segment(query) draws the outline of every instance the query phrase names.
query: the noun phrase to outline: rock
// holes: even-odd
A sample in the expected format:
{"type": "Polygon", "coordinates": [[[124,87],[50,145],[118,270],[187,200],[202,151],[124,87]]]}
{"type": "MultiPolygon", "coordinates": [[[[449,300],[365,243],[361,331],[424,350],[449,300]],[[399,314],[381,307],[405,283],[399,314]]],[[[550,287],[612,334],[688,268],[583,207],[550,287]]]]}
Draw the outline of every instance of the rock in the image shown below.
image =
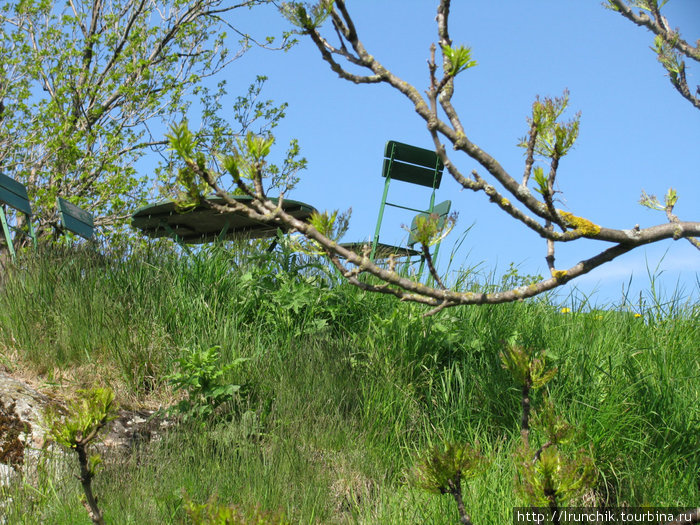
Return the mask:
{"type": "Polygon", "coordinates": [[[24,465],[37,459],[45,441],[45,430],[42,426],[41,421],[43,412],[48,405],[53,403],[48,397],[38,392],[26,384],[0,371],[0,485],[6,484],[21,470],[24,465]]]}
{"type": "Polygon", "coordinates": [[[157,416],[156,411],[150,410],[131,411],[120,410],[116,419],[110,422],[107,427],[101,434],[101,438],[97,445],[97,449],[105,449],[111,452],[129,452],[138,446],[161,438],[166,430],[175,424],[173,420],[157,416]]]}
{"type": "MultiPolygon", "coordinates": [[[[46,430],[43,426],[43,415],[49,404],[61,408],[63,403],[42,394],[27,384],[0,371],[0,486],[6,485],[23,472],[26,476],[33,469],[28,465],[36,465],[41,453],[47,449],[46,430]]],[[[136,446],[159,438],[173,424],[172,420],[154,416],[155,411],[142,410],[138,411],[120,410],[116,419],[110,422],[95,442],[97,452],[106,454],[111,458],[117,457],[119,453],[128,453],[136,446]]]]}

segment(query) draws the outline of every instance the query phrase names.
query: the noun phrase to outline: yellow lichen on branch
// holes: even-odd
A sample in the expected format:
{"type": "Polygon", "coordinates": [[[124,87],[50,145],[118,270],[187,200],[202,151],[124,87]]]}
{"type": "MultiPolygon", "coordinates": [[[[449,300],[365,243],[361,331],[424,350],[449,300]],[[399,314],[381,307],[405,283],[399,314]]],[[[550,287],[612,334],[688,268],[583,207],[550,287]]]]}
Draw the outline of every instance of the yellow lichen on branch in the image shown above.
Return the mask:
{"type": "Polygon", "coordinates": [[[576,216],[569,212],[559,211],[559,215],[563,218],[567,225],[575,229],[585,236],[593,236],[600,233],[601,228],[589,220],[581,217],[576,216]]]}
{"type": "Polygon", "coordinates": [[[551,272],[552,275],[555,279],[560,280],[564,278],[567,274],[567,270],[558,270],[552,269],[551,272]]]}

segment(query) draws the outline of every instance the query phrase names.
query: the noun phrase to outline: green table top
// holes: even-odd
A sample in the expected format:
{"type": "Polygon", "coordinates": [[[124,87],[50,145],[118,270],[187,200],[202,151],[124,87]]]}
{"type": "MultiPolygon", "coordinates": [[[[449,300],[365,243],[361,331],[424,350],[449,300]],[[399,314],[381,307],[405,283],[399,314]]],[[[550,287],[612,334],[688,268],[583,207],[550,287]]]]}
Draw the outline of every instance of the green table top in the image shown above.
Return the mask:
{"type": "MultiPolygon", "coordinates": [[[[161,201],[141,208],[133,213],[131,223],[133,227],[140,230],[146,235],[153,238],[177,235],[180,241],[189,244],[199,244],[220,239],[264,238],[277,236],[277,229],[286,230],[285,225],[274,221],[266,222],[256,221],[236,212],[224,213],[215,210],[209,204],[204,203],[186,212],[177,212],[174,201],[161,201]]],[[[307,220],[315,210],[312,206],[298,201],[284,199],[282,209],[299,220],[307,220]]],[[[233,196],[237,201],[244,202],[253,200],[248,196],[233,196]]],[[[219,204],[224,204],[223,198],[211,197],[206,200],[219,204]]],[[[271,202],[277,202],[277,198],[271,198],[271,202]]]]}

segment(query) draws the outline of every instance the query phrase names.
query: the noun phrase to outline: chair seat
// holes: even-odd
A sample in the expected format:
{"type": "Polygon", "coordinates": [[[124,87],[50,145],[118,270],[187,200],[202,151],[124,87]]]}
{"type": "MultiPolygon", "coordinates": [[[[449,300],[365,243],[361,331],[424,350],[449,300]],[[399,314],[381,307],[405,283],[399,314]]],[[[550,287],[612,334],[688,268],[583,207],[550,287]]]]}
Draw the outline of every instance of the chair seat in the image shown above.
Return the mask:
{"type": "MultiPolygon", "coordinates": [[[[382,243],[377,243],[374,257],[376,260],[387,259],[392,255],[397,258],[401,258],[412,257],[421,255],[420,251],[411,248],[395,246],[382,243]]],[[[348,243],[340,243],[340,246],[361,255],[365,246],[369,246],[371,251],[372,244],[368,242],[352,242],[348,243]]]]}

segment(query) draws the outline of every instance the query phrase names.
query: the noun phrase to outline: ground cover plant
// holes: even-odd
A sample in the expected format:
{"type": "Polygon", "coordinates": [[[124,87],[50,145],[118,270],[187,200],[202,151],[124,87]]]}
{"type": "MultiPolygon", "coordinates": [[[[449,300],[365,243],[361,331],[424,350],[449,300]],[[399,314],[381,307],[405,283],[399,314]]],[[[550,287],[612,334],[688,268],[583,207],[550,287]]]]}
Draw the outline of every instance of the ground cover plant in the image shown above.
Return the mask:
{"type": "MultiPolygon", "coordinates": [[[[426,306],[403,303],[350,286],[314,259],[282,251],[242,261],[234,249],[221,246],[181,255],[155,246],[118,260],[77,252],[46,252],[23,260],[4,275],[0,297],[0,359],[9,372],[20,371],[46,390],[62,392],[97,386],[111,388],[120,407],[170,408],[196,391],[172,383],[197,351],[219,361],[224,372],[209,384],[211,394],[220,386],[239,385],[205,420],[182,421],[159,441],[143,445],[124,457],[106,457],[91,481],[105,523],[216,523],[219,518],[235,523],[455,523],[461,518],[453,498],[431,495],[415,476],[431,457],[460,457],[457,448],[478,453],[480,467],[461,484],[463,506],[473,524],[511,521],[513,506],[531,504],[523,469],[523,374],[517,382],[512,363],[525,362],[507,349],[531,349],[543,364],[533,376],[547,379],[530,388],[529,458],[536,452],[553,462],[550,428],[571,428],[557,448],[565,458],[586,457],[595,470],[595,479],[571,497],[570,505],[691,506],[700,496],[698,349],[700,311],[695,303],[655,296],[605,309],[584,308],[578,303],[558,304],[549,298],[502,305],[448,310],[426,319],[426,306]]],[[[91,523],[79,500],[82,492],[74,455],[44,462],[34,478],[2,489],[9,523],[91,523]]]]}

